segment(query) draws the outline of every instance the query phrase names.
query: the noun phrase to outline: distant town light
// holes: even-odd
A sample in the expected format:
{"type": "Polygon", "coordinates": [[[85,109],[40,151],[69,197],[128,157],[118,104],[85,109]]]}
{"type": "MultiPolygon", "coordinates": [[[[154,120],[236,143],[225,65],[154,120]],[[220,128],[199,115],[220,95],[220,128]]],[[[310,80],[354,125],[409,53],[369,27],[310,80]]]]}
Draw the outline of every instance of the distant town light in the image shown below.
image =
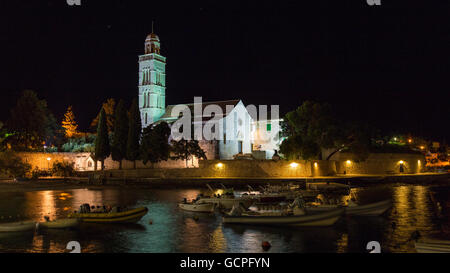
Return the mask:
{"type": "Polygon", "coordinates": [[[412,139],[411,138],[407,140],[409,141],[407,142],[412,143],[412,139]]]}
{"type": "Polygon", "coordinates": [[[404,162],[405,161],[401,160],[400,159],[399,164],[404,164],[404,162]]]}
{"type": "Polygon", "coordinates": [[[218,168],[222,168],[224,166],[223,163],[217,163],[216,166],[218,168]]]}
{"type": "Polygon", "coordinates": [[[290,163],[290,167],[294,168],[298,167],[299,164],[295,162],[291,162],[293,163],[290,163]]]}
{"type": "Polygon", "coordinates": [[[352,163],[350,162],[352,161],[348,160],[345,162],[349,165],[352,163]]]}
{"type": "Polygon", "coordinates": [[[50,161],[52,159],[49,157],[48,156],[47,161],[50,161]]]}
{"type": "Polygon", "coordinates": [[[425,147],[423,146],[418,147],[422,150],[424,150],[425,147]]]}
{"type": "Polygon", "coordinates": [[[315,169],[316,168],[318,167],[318,163],[316,161],[314,164],[315,169]]]}

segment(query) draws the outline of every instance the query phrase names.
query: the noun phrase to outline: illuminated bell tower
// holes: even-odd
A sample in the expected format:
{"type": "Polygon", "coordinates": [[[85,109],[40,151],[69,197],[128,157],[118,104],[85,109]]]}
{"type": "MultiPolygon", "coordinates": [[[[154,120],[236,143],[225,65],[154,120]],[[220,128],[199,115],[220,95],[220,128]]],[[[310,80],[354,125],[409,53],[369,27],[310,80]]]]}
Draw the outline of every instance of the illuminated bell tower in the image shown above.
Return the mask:
{"type": "Polygon", "coordinates": [[[143,128],[159,120],[165,111],[165,70],[166,58],[160,55],[160,41],[158,36],[152,33],[146,37],[145,44],[145,54],[139,56],[139,81],[138,85],[139,91],[139,106],[143,128]]]}

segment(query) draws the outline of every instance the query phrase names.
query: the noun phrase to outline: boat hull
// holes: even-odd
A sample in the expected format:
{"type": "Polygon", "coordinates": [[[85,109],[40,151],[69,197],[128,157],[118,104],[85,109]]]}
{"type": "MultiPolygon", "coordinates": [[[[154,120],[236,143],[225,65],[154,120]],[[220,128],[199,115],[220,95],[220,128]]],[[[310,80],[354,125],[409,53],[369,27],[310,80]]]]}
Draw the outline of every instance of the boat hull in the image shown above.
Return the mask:
{"type": "Polygon", "coordinates": [[[39,228],[52,229],[56,229],[73,228],[77,227],[80,223],[82,221],[78,218],[69,218],[67,219],[63,219],[47,222],[40,222],[39,224],[39,228]]]}
{"type": "Polygon", "coordinates": [[[92,223],[134,223],[139,221],[143,216],[147,214],[149,208],[141,207],[123,212],[113,213],[74,213],[69,215],[69,218],[80,218],[83,222],[92,223]]]}
{"type": "Polygon", "coordinates": [[[417,252],[420,253],[450,253],[450,241],[444,240],[427,239],[423,239],[416,242],[415,243],[415,247],[417,252]]]}
{"type": "Polygon", "coordinates": [[[210,203],[196,204],[191,204],[179,203],[178,206],[181,209],[186,211],[195,212],[213,212],[214,210],[214,204],[210,203]]]}
{"type": "MultiPolygon", "coordinates": [[[[361,216],[377,216],[381,215],[391,208],[392,204],[391,199],[365,205],[357,206],[344,207],[346,215],[361,216]]],[[[329,211],[335,209],[339,208],[339,206],[324,206],[312,207],[306,208],[307,212],[314,213],[329,211]]]]}
{"type": "Polygon", "coordinates": [[[12,223],[6,223],[0,224],[0,232],[19,232],[32,231],[36,229],[36,222],[16,222],[12,223]]]}
{"type": "Polygon", "coordinates": [[[295,200],[298,196],[302,196],[304,198],[315,198],[319,193],[320,192],[309,190],[310,191],[302,190],[299,190],[295,191],[286,192],[274,193],[265,193],[258,195],[257,195],[253,198],[256,199],[258,204],[271,203],[277,203],[290,201],[295,200]]]}
{"type": "Polygon", "coordinates": [[[199,200],[203,203],[205,203],[212,204],[219,208],[224,209],[231,209],[236,205],[240,203],[243,207],[248,208],[255,202],[255,200],[250,198],[205,198],[199,200]]]}
{"type": "Polygon", "coordinates": [[[344,212],[344,209],[337,209],[331,211],[309,215],[305,215],[279,216],[223,216],[223,223],[230,224],[239,224],[262,225],[291,226],[332,226],[337,222],[344,212]]]}
{"type": "Polygon", "coordinates": [[[348,207],[346,209],[346,215],[367,216],[377,216],[381,215],[386,212],[386,211],[392,207],[392,201],[390,200],[386,200],[378,202],[360,206],[348,207]]]}

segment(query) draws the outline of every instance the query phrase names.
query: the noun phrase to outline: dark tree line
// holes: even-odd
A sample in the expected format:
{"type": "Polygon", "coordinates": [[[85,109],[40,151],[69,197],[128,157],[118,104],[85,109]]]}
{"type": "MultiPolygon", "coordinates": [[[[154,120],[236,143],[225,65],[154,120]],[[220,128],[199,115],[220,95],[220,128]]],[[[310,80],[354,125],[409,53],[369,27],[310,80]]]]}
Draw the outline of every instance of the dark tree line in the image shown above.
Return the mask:
{"type": "Polygon", "coordinates": [[[22,93],[16,104],[11,110],[10,119],[6,122],[8,133],[8,138],[2,143],[11,147],[15,150],[33,150],[38,149],[44,146],[43,144],[52,145],[61,145],[62,143],[61,139],[63,136],[62,127],[59,125],[54,116],[47,107],[47,104],[45,100],[40,100],[35,92],[31,90],[25,90],[22,93]]]}
{"type": "MultiPolygon", "coordinates": [[[[136,160],[143,160],[144,164],[149,162],[153,164],[169,158],[187,160],[193,156],[206,157],[196,141],[188,141],[188,145],[178,143],[173,141],[169,141],[170,133],[170,126],[164,122],[160,122],[142,130],[141,116],[137,99],[132,100],[131,109],[127,110],[124,101],[120,100],[116,106],[114,99],[109,99],[102,106],[99,113],[91,124],[95,124],[96,134],[91,135],[95,138],[91,156],[97,161],[101,161],[101,168],[104,169],[104,160],[110,156],[113,160],[118,162],[121,170],[123,159],[133,161],[136,168],[136,160]]],[[[65,144],[80,139],[86,138],[89,134],[77,132],[68,136],[67,129],[61,125],[77,129],[72,109],[65,114],[71,117],[63,119],[62,124],[58,122],[47,106],[46,101],[38,98],[36,92],[29,90],[24,90],[16,104],[11,110],[11,114],[5,125],[0,121],[0,147],[2,151],[8,150],[15,151],[43,151],[46,146],[48,151],[50,146],[54,150],[61,150],[65,144]]]]}
{"type": "Polygon", "coordinates": [[[280,152],[286,157],[290,159],[330,159],[336,152],[345,151],[352,152],[357,156],[357,160],[364,160],[368,157],[373,133],[373,129],[365,124],[349,119],[339,118],[328,103],[322,103],[306,101],[295,110],[286,114],[283,125],[284,133],[286,138],[282,143],[280,147],[280,152]],[[322,158],[322,150],[325,149],[331,151],[326,158],[322,158]]]}

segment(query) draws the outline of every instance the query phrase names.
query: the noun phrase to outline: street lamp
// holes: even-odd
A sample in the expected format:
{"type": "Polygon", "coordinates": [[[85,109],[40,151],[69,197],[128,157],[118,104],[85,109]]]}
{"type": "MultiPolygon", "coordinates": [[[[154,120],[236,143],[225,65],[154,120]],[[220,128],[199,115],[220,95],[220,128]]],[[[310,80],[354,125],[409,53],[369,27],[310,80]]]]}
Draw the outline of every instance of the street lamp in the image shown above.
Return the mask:
{"type": "Polygon", "coordinates": [[[49,166],[51,158],[49,157],[47,158],[48,164],[48,169],[50,169],[50,166],[49,166]]]}
{"type": "Polygon", "coordinates": [[[290,167],[293,168],[299,167],[298,166],[299,164],[295,162],[291,162],[293,163],[290,163],[290,167]]]}

